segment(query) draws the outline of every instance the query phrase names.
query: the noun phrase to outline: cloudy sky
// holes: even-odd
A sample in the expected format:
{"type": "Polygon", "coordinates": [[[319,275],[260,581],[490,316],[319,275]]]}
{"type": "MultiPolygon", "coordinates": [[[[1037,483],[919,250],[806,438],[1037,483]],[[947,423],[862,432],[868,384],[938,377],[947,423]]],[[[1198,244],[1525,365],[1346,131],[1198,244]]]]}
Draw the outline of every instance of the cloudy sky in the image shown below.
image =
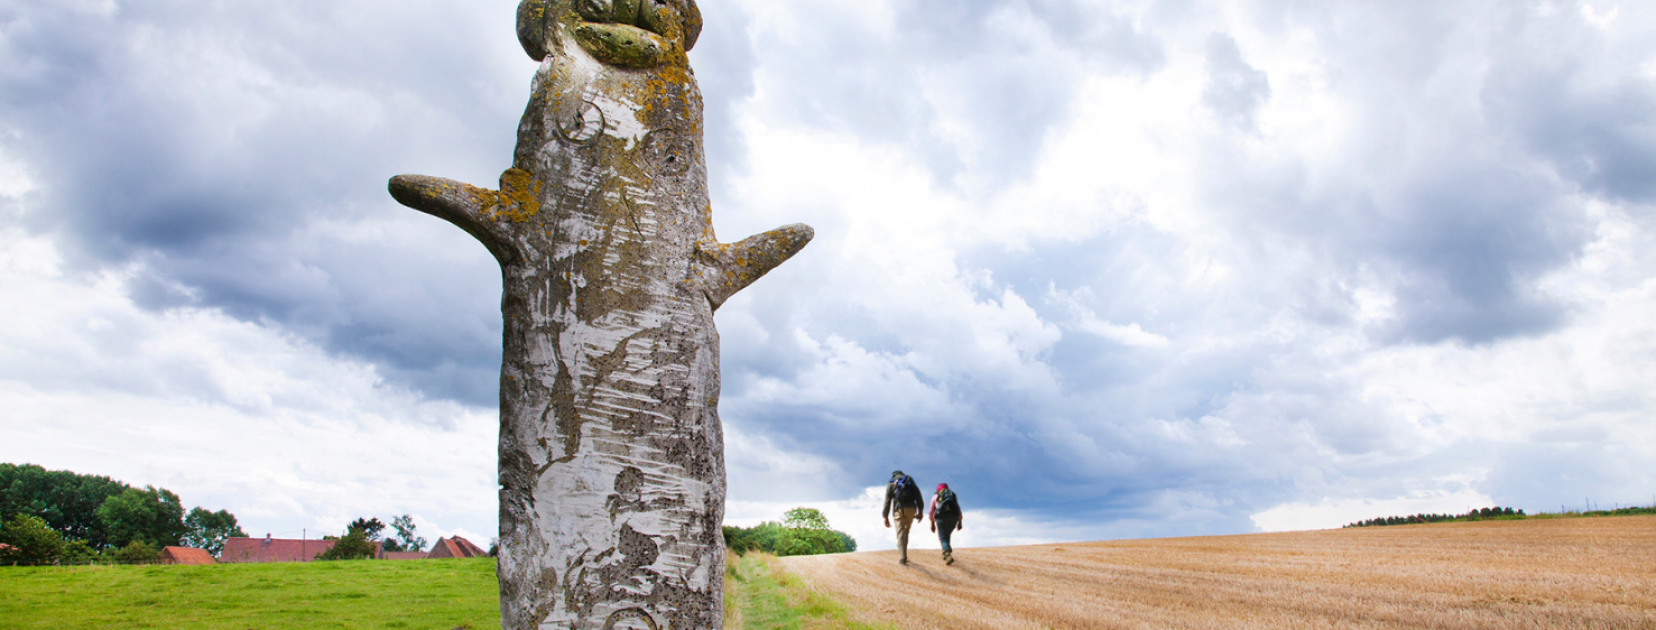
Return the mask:
{"type": "MultiPolygon", "coordinates": [[[[894,467],[957,488],[968,513],[963,546],[1332,527],[1373,516],[1500,505],[1535,511],[1656,501],[1656,53],[1656,6],[1644,1],[1429,1],[701,0],[707,26],[691,58],[703,91],[715,224],[726,241],[797,220],[817,228],[809,248],[720,309],[731,524],[752,524],[799,505],[818,506],[867,549],[891,547],[878,521],[878,487],[894,467]]],[[[485,542],[496,528],[494,472],[500,333],[498,266],[471,236],[391,200],[386,178],[415,172],[492,185],[509,160],[534,64],[516,44],[511,1],[0,0],[0,458],[170,488],[190,506],[232,510],[251,534],[335,533],[354,517],[414,514],[428,538],[457,532],[485,542]]]]}

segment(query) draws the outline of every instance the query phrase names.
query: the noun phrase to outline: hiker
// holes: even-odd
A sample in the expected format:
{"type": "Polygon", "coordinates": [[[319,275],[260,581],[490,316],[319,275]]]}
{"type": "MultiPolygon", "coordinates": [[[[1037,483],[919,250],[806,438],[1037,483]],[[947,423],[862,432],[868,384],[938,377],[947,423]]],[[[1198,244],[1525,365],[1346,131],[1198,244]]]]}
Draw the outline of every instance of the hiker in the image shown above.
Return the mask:
{"type": "Polygon", "coordinates": [[[886,527],[892,527],[890,517],[894,515],[898,520],[896,531],[901,564],[908,565],[907,547],[911,523],[923,519],[924,499],[915,481],[900,470],[895,470],[887,487],[882,512],[886,527]]]}
{"type": "Polygon", "coordinates": [[[939,483],[930,504],[931,530],[938,534],[942,550],[942,555],[948,565],[952,565],[954,561],[950,539],[954,530],[963,529],[963,516],[958,503],[958,497],[949,488],[946,483],[939,483]]]}

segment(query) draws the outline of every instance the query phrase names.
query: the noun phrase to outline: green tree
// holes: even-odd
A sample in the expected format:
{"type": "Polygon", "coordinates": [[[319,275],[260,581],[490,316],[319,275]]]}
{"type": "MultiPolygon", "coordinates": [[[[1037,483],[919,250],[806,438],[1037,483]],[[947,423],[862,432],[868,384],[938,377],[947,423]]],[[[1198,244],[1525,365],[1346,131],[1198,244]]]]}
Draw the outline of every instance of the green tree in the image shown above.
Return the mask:
{"type": "Polygon", "coordinates": [[[109,545],[123,546],[135,541],[144,542],[155,548],[179,544],[187,529],[183,521],[184,511],[177,496],[168,490],[148,486],[143,490],[129,488],[119,494],[109,497],[97,510],[97,515],[107,531],[109,545]]]}
{"type": "Polygon", "coordinates": [[[843,532],[835,530],[834,533],[838,535],[841,539],[841,552],[846,553],[856,552],[857,548],[857,542],[853,537],[843,532]]]}
{"type": "Polygon", "coordinates": [[[61,534],[49,527],[43,519],[29,514],[17,514],[0,528],[0,542],[10,546],[0,551],[0,564],[13,565],[47,565],[55,563],[60,557],[65,547],[65,542],[61,534]]]}
{"type": "Polygon", "coordinates": [[[789,528],[823,530],[829,529],[828,519],[818,510],[810,508],[799,507],[787,511],[784,515],[784,525],[789,528]]]}
{"type": "Polygon", "coordinates": [[[37,465],[0,463],[0,521],[8,520],[15,514],[28,514],[41,518],[47,525],[67,538],[84,540],[97,549],[108,546],[107,533],[96,511],[111,496],[121,493],[130,487],[107,477],[82,475],[67,471],[49,471],[37,465]]]}
{"type": "Polygon", "coordinates": [[[425,550],[427,542],[424,538],[417,535],[416,527],[412,520],[411,515],[406,514],[394,518],[392,526],[397,533],[397,550],[413,552],[425,550]]]}
{"type": "Polygon", "coordinates": [[[753,549],[752,542],[749,538],[747,529],[739,527],[726,525],[722,527],[722,533],[726,547],[736,554],[741,555],[753,549]]]}
{"type": "Polygon", "coordinates": [[[384,523],[376,518],[359,518],[348,525],[348,529],[356,528],[362,530],[370,541],[375,541],[379,540],[382,532],[386,527],[384,523]]]}
{"type": "Polygon", "coordinates": [[[315,557],[319,560],[335,560],[368,559],[373,558],[375,554],[375,549],[365,530],[354,525],[349,527],[346,534],[338,539],[332,547],[315,557]]]}
{"type": "Polygon", "coordinates": [[[185,545],[206,550],[210,555],[217,556],[222,552],[225,540],[231,537],[244,537],[248,535],[240,528],[235,516],[224,509],[214,512],[196,506],[184,520],[186,529],[183,539],[185,545]]]}

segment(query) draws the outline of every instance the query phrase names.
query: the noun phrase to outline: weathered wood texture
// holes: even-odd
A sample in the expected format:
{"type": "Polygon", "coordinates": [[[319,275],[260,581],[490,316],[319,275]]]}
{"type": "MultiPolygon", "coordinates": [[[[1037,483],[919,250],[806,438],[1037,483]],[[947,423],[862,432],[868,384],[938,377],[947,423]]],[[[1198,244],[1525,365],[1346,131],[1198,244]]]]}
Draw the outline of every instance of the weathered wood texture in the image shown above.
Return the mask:
{"type": "Polygon", "coordinates": [[[712,231],[702,141],[702,101],[686,56],[702,26],[694,0],[525,0],[518,10],[518,39],[541,65],[520,128],[513,164],[495,191],[428,176],[397,176],[389,188],[400,203],[452,222],[484,243],[503,267],[504,350],[500,405],[500,575],[503,627],[510,629],[718,628],[722,622],[723,543],[721,533],[726,488],[722,431],[717,414],[719,387],[718,338],[712,313],[724,300],[800,250],[814,234],[808,225],[790,225],[731,244],[718,243],[712,231]]]}

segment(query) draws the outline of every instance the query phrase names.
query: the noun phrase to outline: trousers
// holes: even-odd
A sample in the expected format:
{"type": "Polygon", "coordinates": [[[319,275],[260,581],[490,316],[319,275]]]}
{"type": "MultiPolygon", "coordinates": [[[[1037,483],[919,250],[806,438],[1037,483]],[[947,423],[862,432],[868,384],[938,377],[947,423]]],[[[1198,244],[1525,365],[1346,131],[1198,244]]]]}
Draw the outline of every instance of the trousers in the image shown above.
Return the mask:
{"type": "Polygon", "coordinates": [[[901,559],[907,560],[907,547],[912,523],[920,516],[920,509],[913,507],[901,507],[896,510],[897,521],[896,526],[897,541],[901,559]]]}
{"type": "Polygon", "coordinates": [[[951,537],[958,524],[958,520],[936,519],[934,523],[937,528],[937,531],[943,552],[948,553],[952,552],[951,542],[951,537]]]}

